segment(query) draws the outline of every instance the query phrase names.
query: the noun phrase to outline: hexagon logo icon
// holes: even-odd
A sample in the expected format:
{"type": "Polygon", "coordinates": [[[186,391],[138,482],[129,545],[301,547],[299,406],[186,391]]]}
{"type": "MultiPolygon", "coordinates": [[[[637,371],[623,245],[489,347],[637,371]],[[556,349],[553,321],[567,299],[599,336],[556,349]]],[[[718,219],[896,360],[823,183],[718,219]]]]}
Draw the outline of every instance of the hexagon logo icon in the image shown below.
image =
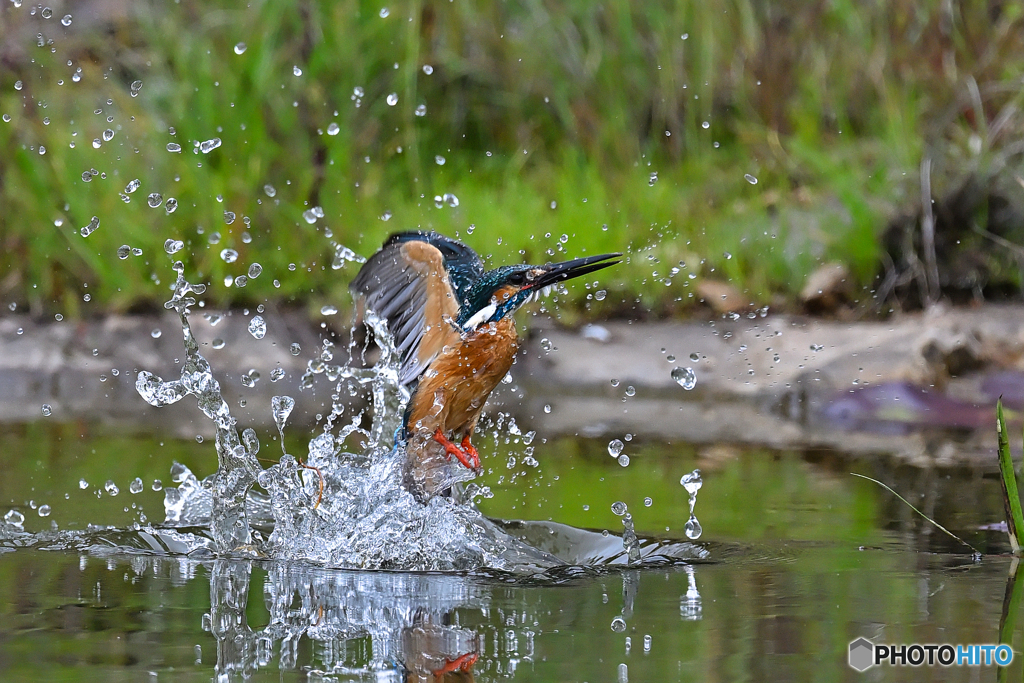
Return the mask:
{"type": "Polygon", "coordinates": [[[849,644],[849,651],[848,660],[849,666],[859,672],[863,672],[873,666],[873,643],[864,637],[860,637],[849,644]]]}

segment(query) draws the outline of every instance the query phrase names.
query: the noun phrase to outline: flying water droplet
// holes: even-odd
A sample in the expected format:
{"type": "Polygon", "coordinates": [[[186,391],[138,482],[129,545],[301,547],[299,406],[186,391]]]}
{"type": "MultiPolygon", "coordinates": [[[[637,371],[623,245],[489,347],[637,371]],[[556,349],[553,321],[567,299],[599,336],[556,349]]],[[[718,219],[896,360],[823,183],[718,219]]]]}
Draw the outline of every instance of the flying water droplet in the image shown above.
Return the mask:
{"type": "Polygon", "coordinates": [[[673,380],[687,391],[694,389],[697,381],[695,373],[692,368],[688,367],[684,368],[680,367],[675,367],[671,372],[671,376],[673,380]]]}
{"type": "Polygon", "coordinates": [[[4,522],[15,527],[22,527],[24,520],[24,515],[17,510],[11,509],[4,516],[4,522]]]}
{"type": "Polygon", "coordinates": [[[223,217],[224,217],[225,224],[229,225],[233,223],[236,218],[236,214],[231,211],[224,211],[223,217]]]}
{"type": "Polygon", "coordinates": [[[446,161],[445,157],[444,157],[440,155],[436,155],[435,158],[435,163],[440,166],[441,166],[445,165],[446,161]]]}
{"type": "Polygon", "coordinates": [[[129,486],[130,493],[135,494],[141,493],[144,489],[144,484],[141,478],[137,477],[133,479],[129,486]]]}
{"type": "Polygon", "coordinates": [[[117,257],[122,260],[127,259],[131,254],[131,247],[126,244],[121,246],[117,250],[117,257]]]}
{"type": "Polygon", "coordinates": [[[180,153],[181,149],[180,144],[173,142],[169,142],[171,143],[167,143],[166,148],[168,152],[176,153],[180,153]]]}
{"type": "Polygon", "coordinates": [[[113,130],[109,128],[103,131],[102,136],[103,140],[109,142],[114,137],[115,133],[113,130]]]}
{"type": "Polygon", "coordinates": [[[300,344],[296,343],[292,343],[289,348],[291,355],[296,356],[301,355],[301,348],[300,344]]]}
{"type": "Polygon", "coordinates": [[[618,633],[622,633],[626,631],[627,625],[625,620],[620,616],[615,616],[611,622],[610,627],[612,631],[618,633]]]}
{"type": "Polygon", "coordinates": [[[337,135],[340,131],[339,125],[335,122],[331,122],[327,128],[327,134],[331,136],[337,135]]]}
{"type": "Polygon", "coordinates": [[[41,517],[48,517],[51,513],[51,506],[46,504],[42,504],[38,509],[38,515],[41,517]]]}
{"type": "Polygon", "coordinates": [[[161,194],[155,192],[148,195],[147,199],[147,203],[150,208],[157,208],[163,203],[163,198],[161,194]]]}
{"type": "Polygon", "coordinates": [[[184,248],[184,244],[182,240],[166,239],[164,245],[164,249],[167,254],[172,255],[176,253],[184,248]]]}
{"type": "Polygon", "coordinates": [[[425,64],[422,68],[423,72],[427,75],[431,75],[433,72],[433,68],[430,64],[425,64]]]}
{"type": "Polygon", "coordinates": [[[246,43],[240,42],[234,46],[233,50],[236,55],[241,55],[246,51],[247,47],[246,43]]]}
{"type": "Polygon", "coordinates": [[[445,193],[443,197],[444,202],[450,207],[454,208],[459,206],[459,202],[458,197],[453,194],[449,193],[445,193]]]}
{"type": "Polygon", "coordinates": [[[322,306],[320,311],[322,315],[326,316],[335,315],[338,311],[337,307],[329,304],[322,306]]]}
{"type": "Polygon", "coordinates": [[[116,485],[113,480],[107,480],[104,486],[105,491],[111,496],[115,496],[119,494],[119,489],[116,485]]]}
{"type": "Polygon", "coordinates": [[[263,339],[266,333],[266,324],[264,319],[261,315],[256,315],[251,320],[248,326],[248,330],[253,337],[257,339],[263,339]]]}
{"type": "Polygon", "coordinates": [[[251,279],[256,279],[261,275],[263,270],[262,266],[258,263],[251,263],[248,269],[248,277],[251,279]]]}
{"type": "Polygon", "coordinates": [[[271,371],[270,376],[271,382],[276,382],[283,378],[286,374],[283,368],[278,367],[271,371]]]}
{"type": "Polygon", "coordinates": [[[89,224],[85,226],[80,229],[80,233],[82,237],[87,237],[95,231],[99,226],[100,220],[97,216],[93,216],[91,219],[89,224]]]}
{"type": "Polygon", "coordinates": [[[71,25],[72,21],[72,15],[68,14],[61,19],[61,21],[62,25],[66,27],[71,25]]]}
{"type": "Polygon", "coordinates": [[[651,507],[653,503],[653,501],[651,497],[645,497],[644,502],[645,507],[651,507]]]}
{"type": "Polygon", "coordinates": [[[748,173],[744,175],[745,180],[752,185],[756,185],[758,181],[758,179],[754,176],[753,175],[748,173]]]}
{"type": "Polygon", "coordinates": [[[292,71],[294,76],[298,77],[302,75],[302,70],[298,65],[294,65],[292,71]]]}
{"type": "Polygon", "coordinates": [[[131,97],[137,97],[144,83],[140,80],[136,80],[131,83],[130,88],[130,93],[131,97]]]}
{"type": "Polygon", "coordinates": [[[696,469],[680,478],[680,483],[688,493],[689,499],[690,516],[685,526],[685,532],[688,538],[695,540],[701,535],[702,529],[699,522],[694,514],[694,509],[697,493],[702,486],[702,481],[699,469],[696,469]]]}
{"type": "Polygon", "coordinates": [[[623,454],[619,455],[617,459],[618,464],[623,467],[627,467],[630,463],[630,459],[628,455],[623,453],[623,454]]]}
{"type": "Polygon", "coordinates": [[[628,509],[626,504],[621,501],[616,501],[611,505],[611,509],[614,514],[621,517],[626,513],[628,509]]]}
{"type": "Polygon", "coordinates": [[[272,414],[279,431],[283,431],[285,424],[295,405],[295,400],[289,396],[274,396],[271,400],[272,414]]]}
{"type": "Polygon", "coordinates": [[[425,104],[419,104],[414,111],[415,116],[420,117],[424,117],[427,112],[427,108],[425,104]]]}
{"type": "Polygon", "coordinates": [[[199,144],[199,150],[204,154],[206,154],[217,148],[221,146],[222,142],[220,138],[214,138],[204,141],[199,144]]]}
{"type": "Polygon", "coordinates": [[[141,185],[141,181],[138,179],[134,179],[128,183],[125,188],[124,191],[125,194],[129,194],[133,193],[138,190],[141,185]]]}
{"type": "Polygon", "coordinates": [[[621,440],[617,439],[612,439],[608,444],[607,448],[608,452],[611,457],[616,458],[621,454],[624,448],[624,444],[621,440]]]}
{"type": "Polygon", "coordinates": [[[52,407],[48,404],[42,404],[41,409],[42,415],[47,417],[52,414],[52,407]]]}
{"type": "Polygon", "coordinates": [[[227,263],[233,263],[237,260],[239,255],[237,251],[233,249],[227,248],[220,252],[220,258],[227,263]]]}
{"type": "Polygon", "coordinates": [[[385,7],[382,7],[379,12],[379,16],[382,18],[387,18],[389,15],[389,9],[385,7]]]}
{"type": "Polygon", "coordinates": [[[171,197],[166,200],[165,205],[165,210],[167,214],[171,214],[176,210],[178,203],[175,198],[171,197]]]}
{"type": "Polygon", "coordinates": [[[809,349],[813,352],[818,352],[822,350],[823,350],[824,346],[820,344],[811,344],[809,349]]]}
{"type": "Polygon", "coordinates": [[[649,178],[649,186],[654,186],[658,180],[658,173],[656,172],[651,172],[649,178]]]}
{"type": "Polygon", "coordinates": [[[397,93],[392,93],[387,96],[386,101],[389,106],[394,106],[399,102],[399,98],[397,93]]]}

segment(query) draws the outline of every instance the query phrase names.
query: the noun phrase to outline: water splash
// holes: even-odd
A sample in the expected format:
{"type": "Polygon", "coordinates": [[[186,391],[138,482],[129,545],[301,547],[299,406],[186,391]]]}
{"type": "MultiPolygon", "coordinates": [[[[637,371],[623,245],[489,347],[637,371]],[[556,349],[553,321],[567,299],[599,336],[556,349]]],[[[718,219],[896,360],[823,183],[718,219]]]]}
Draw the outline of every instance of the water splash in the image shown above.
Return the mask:
{"type": "Polygon", "coordinates": [[[702,533],[702,528],[694,513],[694,509],[696,501],[697,493],[702,486],[702,481],[699,469],[696,469],[680,478],[680,483],[688,493],[689,497],[689,518],[685,526],[685,532],[688,538],[695,540],[699,538],[702,533]]]}

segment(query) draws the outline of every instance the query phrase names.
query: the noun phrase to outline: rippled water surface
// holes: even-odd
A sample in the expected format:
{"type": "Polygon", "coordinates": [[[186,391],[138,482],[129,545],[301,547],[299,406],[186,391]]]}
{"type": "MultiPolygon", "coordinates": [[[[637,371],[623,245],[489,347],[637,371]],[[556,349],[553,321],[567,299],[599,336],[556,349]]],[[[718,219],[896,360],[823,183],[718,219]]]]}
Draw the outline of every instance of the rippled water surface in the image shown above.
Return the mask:
{"type": "MultiPolygon", "coordinates": [[[[220,558],[203,548],[178,556],[173,533],[206,533],[190,527],[171,532],[162,524],[164,491],[153,491],[154,478],[170,484],[168,462],[181,461],[201,476],[212,472],[215,458],[211,444],[50,423],[7,427],[0,439],[4,471],[0,498],[25,517],[21,533],[5,523],[0,547],[0,679],[9,680],[209,680],[219,675],[235,680],[437,680],[597,681],[700,680],[850,680],[860,677],[845,665],[847,642],[862,634],[886,642],[997,642],[1008,566],[1004,535],[977,529],[1002,517],[997,482],[976,471],[929,472],[849,462],[835,456],[635,442],[627,444],[633,460],[625,469],[608,456],[605,441],[554,439],[537,451],[540,466],[509,470],[495,452],[483,452],[494,497],[480,502],[491,518],[534,519],[543,523],[500,523],[510,535],[580,564],[514,574],[495,570],[443,573],[338,570],[305,562],[220,558]],[[696,544],[669,543],[690,553],[688,562],[640,569],[624,567],[620,539],[602,529],[623,530],[608,501],[627,502],[641,536],[682,539],[689,506],[678,478],[700,465],[705,476],[697,511],[706,532],[696,544]],[[979,561],[954,541],[945,540],[876,486],[848,475],[850,469],[883,478],[986,554],[979,561]],[[595,561],[618,561],[619,566],[594,566],[595,561]]],[[[995,670],[875,669],[875,680],[984,680],[995,670]]]]}

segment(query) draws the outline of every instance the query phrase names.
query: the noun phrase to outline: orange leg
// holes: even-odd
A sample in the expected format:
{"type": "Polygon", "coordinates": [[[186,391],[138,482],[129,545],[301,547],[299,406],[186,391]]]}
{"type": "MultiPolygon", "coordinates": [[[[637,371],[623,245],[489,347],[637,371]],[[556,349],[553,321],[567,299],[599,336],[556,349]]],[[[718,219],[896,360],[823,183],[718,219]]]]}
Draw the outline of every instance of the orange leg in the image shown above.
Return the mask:
{"type": "Polygon", "coordinates": [[[467,653],[454,660],[446,660],[445,666],[437,670],[432,672],[435,677],[458,670],[462,670],[464,672],[468,672],[478,659],[477,653],[467,653]]]}
{"type": "Polygon", "coordinates": [[[444,448],[447,456],[454,456],[467,468],[472,470],[478,468],[480,464],[478,452],[469,442],[469,436],[464,438],[462,444],[463,448],[458,447],[444,435],[439,427],[433,435],[434,440],[441,444],[444,448]]]}

